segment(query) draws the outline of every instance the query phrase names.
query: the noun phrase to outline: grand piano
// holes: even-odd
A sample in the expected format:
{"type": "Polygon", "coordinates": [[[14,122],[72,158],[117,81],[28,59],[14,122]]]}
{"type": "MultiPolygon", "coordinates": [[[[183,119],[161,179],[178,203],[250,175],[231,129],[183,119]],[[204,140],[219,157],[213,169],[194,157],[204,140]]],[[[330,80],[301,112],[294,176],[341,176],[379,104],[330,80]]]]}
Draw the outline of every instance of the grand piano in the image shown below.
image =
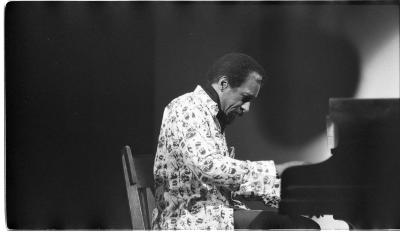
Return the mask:
{"type": "Polygon", "coordinates": [[[333,215],[334,219],[343,220],[349,224],[350,229],[400,229],[400,136],[399,99],[364,99],[334,98],[329,100],[329,114],[327,118],[328,132],[328,138],[331,145],[331,157],[322,163],[287,168],[282,175],[281,186],[281,201],[279,207],[279,213],[291,216],[305,215],[310,216],[333,215]]]}

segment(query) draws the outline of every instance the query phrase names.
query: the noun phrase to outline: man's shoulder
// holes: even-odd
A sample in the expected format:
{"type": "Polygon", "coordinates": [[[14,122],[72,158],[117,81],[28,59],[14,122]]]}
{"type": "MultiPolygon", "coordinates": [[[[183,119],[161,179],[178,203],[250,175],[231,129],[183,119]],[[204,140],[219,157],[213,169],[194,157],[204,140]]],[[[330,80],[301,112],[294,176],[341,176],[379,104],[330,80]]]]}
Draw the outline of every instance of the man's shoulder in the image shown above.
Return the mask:
{"type": "Polygon", "coordinates": [[[202,110],[203,108],[200,101],[199,101],[194,92],[190,92],[186,93],[173,99],[166,107],[166,109],[178,111],[198,110],[202,110]]]}

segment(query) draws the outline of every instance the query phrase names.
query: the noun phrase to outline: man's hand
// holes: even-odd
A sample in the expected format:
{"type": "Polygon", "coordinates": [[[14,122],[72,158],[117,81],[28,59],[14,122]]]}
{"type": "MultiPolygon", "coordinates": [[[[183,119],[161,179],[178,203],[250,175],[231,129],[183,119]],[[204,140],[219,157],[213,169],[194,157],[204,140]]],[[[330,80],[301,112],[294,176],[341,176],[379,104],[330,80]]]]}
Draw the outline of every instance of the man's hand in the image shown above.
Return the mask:
{"type": "Polygon", "coordinates": [[[290,162],[286,162],[281,164],[276,165],[277,174],[280,176],[282,175],[283,171],[290,167],[303,165],[308,164],[308,163],[301,161],[288,161],[290,162]]]}

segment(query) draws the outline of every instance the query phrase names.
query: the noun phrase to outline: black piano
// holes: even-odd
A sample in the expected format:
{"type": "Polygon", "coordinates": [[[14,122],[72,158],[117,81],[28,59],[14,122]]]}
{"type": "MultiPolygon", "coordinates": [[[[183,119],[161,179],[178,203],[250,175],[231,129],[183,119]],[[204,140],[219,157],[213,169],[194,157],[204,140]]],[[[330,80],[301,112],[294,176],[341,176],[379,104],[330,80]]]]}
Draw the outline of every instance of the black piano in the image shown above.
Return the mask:
{"type": "Polygon", "coordinates": [[[333,218],[346,221],[351,229],[400,229],[400,136],[399,99],[363,99],[335,98],[329,100],[329,114],[327,118],[328,132],[328,138],[332,145],[330,158],[323,162],[316,164],[288,168],[282,175],[281,200],[279,207],[279,213],[291,216],[306,215],[312,216],[327,215],[333,215],[333,218]]]}

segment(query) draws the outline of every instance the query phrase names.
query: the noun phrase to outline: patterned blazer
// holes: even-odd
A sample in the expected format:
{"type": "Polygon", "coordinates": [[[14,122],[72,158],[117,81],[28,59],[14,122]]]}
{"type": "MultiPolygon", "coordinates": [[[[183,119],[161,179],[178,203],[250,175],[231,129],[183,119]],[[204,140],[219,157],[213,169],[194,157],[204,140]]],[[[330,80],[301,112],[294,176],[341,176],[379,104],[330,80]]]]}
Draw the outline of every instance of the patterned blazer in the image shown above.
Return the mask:
{"type": "Polygon", "coordinates": [[[218,112],[218,106],[201,87],[197,86],[193,92],[187,93],[171,101],[165,108],[158,142],[154,165],[155,192],[156,206],[153,212],[152,228],[157,230],[164,229],[233,229],[233,213],[234,201],[231,196],[240,195],[252,195],[261,196],[266,204],[276,207],[279,200],[280,181],[276,176],[276,169],[273,161],[248,161],[236,160],[229,153],[224,133],[222,132],[216,116],[218,112]]]}

